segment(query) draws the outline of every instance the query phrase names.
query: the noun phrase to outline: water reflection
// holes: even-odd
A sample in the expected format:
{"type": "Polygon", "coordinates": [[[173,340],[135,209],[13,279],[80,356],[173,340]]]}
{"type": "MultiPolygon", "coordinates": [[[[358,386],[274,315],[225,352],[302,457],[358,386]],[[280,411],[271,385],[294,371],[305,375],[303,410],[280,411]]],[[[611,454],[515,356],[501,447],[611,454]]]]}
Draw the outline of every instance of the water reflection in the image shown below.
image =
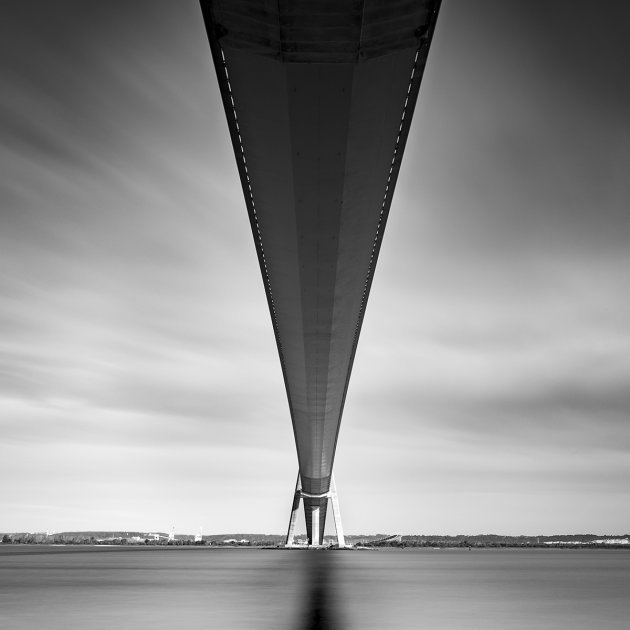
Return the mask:
{"type": "Polygon", "coordinates": [[[340,630],[344,627],[341,620],[341,612],[339,608],[339,584],[336,577],[334,552],[319,550],[304,552],[295,552],[303,555],[303,567],[305,582],[304,592],[301,600],[303,604],[299,610],[299,618],[295,626],[296,630],[340,630]]]}
{"type": "Polygon", "coordinates": [[[405,550],[385,549],[371,552],[291,551],[243,549],[163,548],[146,549],[102,548],[89,550],[60,547],[3,545],[0,555],[0,626],[17,630],[44,628],[48,630],[137,630],[142,627],[157,630],[217,628],[228,630],[312,630],[316,628],[378,630],[385,628],[483,628],[487,630],[522,630],[534,628],[585,630],[628,627],[630,601],[626,592],[630,577],[630,553],[603,550],[501,549],[471,553],[458,550],[405,550]]]}

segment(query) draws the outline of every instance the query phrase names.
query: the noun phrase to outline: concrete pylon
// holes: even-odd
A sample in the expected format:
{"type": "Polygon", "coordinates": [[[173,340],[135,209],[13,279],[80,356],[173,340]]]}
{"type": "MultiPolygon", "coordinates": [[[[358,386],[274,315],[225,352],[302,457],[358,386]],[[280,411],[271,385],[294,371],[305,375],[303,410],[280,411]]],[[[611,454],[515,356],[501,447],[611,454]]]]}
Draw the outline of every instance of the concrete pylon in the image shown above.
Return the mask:
{"type": "Polygon", "coordinates": [[[290,519],[285,546],[291,546],[293,545],[296,522],[301,498],[301,480],[299,472],[298,472],[290,519]]]}
{"type": "Polygon", "coordinates": [[[333,516],[339,548],[345,547],[345,540],[342,523],[336,485],[334,475],[331,475],[331,481],[330,500],[333,511],[333,516]]]}
{"type": "MultiPolygon", "coordinates": [[[[336,533],[339,548],[345,547],[345,540],[341,518],[337,490],[334,475],[331,476],[330,490],[326,493],[314,495],[314,494],[305,493],[302,488],[300,473],[298,471],[285,547],[294,547],[294,542],[295,528],[301,499],[323,499],[331,502],[336,533]]],[[[319,546],[323,543],[320,537],[320,510],[321,506],[313,506],[310,513],[310,518],[307,517],[307,529],[309,529],[309,546],[319,546]]]]}

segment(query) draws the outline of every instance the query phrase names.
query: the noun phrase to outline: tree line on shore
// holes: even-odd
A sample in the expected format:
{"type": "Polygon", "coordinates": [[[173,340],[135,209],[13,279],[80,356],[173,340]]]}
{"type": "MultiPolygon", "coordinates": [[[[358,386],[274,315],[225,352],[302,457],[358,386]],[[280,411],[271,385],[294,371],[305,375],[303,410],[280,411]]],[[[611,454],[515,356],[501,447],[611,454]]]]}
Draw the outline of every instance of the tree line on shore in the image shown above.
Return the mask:
{"type": "Polygon", "coordinates": [[[464,535],[446,536],[424,535],[408,535],[402,536],[400,541],[371,542],[367,540],[361,544],[368,547],[376,546],[405,548],[409,547],[450,548],[547,548],[551,546],[573,547],[577,548],[586,546],[630,548],[628,535],[620,536],[586,534],[542,536],[504,536],[493,534],[483,534],[481,535],[464,535]],[[626,542],[619,542],[625,539],[626,542]]]}
{"type": "MultiPolygon", "coordinates": [[[[195,540],[195,535],[181,535],[171,539],[164,535],[157,539],[140,533],[131,533],[127,535],[110,535],[99,537],[92,534],[72,533],[43,534],[39,533],[13,533],[0,535],[1,544],[64,544],[87,545],[133,545],[156,546],[259,546],[271,544],[267,540],[245,540],[241,539],[228,541],[211,537],[204,537],[200,540],[195,540]]],[[[275,540],[272,544],[276,544],[275,540]]]]}
{"type": "MultiPolygon", "coordinates": [[[[445,536],[437,535],[403,535],[399,541],[384,541],[381,533],[372,536],[354,535],[346,536],[347,544],[366,547],[423,548],[505,548],[524,547],[528,548],[557,546],[568,547],[583,547],[630,548],[628,542],[630,535],[599,535],[591,534],[540,536],[503,536],[494,534],[445,536]]],[[[194,535],[183,534],[170,539],[166,534],[159,534],[159,538],[155,539],[156,535],[139,532],[66,532],[51,534],[22,532],[0,534],[1,544],[48,544],[103,545],[184,546],[250,547],[273,546],[280,546],[284,544],[285,537],[280,535],[254,534],[219,535],[202,536],[201,540],[196,540],[194,535]]]]}

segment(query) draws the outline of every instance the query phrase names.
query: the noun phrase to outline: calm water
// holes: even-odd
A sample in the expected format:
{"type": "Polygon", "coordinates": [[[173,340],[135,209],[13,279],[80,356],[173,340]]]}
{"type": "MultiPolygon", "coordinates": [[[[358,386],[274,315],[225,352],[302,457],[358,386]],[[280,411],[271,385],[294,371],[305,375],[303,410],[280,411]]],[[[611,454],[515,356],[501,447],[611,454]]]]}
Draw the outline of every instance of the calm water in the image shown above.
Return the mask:
{"type": "Polygon", "coordinates": [[[630,552],[621,550],[388,550],[346,552],[257,550],[253,549],[134,549],[78,547],[0,546],[0,629],[121,629],[142,628],[178,630],[207,628],[264,629],[474,629],[495,630],[545,629],[600,630],[630,628],[630,552]]]}

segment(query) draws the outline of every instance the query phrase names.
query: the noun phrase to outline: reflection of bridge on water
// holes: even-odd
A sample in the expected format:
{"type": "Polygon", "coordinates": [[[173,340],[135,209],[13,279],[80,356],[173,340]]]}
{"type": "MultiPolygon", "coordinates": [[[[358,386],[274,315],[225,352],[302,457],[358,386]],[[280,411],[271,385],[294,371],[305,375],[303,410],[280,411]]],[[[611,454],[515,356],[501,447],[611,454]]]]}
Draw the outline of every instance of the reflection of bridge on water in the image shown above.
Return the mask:
{"type": "Polygon", "coordinates": [[[329,499],[341,547],[344,541],[332,472],[338,434],[354,358],[385,227],[441,0],[341,0],[337,2],[306,0],[254,3],[249,0],[200,0],[260,266],[284,378],[300,467],[287,540],[290,544],[300,499],[303,503],[308,539],[313,546],[322,542],[329,499]]]}

